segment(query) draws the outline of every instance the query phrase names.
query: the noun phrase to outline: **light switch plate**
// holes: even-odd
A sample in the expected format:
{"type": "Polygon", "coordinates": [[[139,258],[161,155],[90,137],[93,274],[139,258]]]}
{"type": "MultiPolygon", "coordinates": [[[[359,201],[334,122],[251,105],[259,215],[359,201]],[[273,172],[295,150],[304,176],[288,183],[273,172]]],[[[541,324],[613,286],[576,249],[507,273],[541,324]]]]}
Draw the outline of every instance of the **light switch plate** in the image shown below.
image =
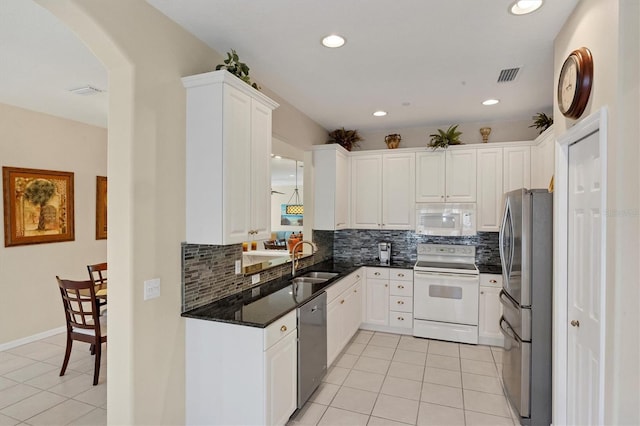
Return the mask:
{"type": "Polygon", "coordinates": [[[258,284],[260,281],[260,274],[254,274],[256,275],[252,275],[252,284],[258,284]]]}
{"type": "Polygon", "coordinates": [[[160,297],[160,279],[158,278],[148,280],[144,281],[144,299],[145,301],[156,298],[160,297]]]}

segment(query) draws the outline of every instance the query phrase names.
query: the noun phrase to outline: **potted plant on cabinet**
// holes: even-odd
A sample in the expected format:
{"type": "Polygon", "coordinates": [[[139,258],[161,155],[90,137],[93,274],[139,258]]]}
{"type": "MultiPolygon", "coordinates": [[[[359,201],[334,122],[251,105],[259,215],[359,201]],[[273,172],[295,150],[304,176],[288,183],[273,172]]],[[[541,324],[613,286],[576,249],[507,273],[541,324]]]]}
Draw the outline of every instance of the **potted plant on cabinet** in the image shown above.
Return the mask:
{"type": "Polygon", "coordinates": [[[451,125],[445,132],[441,129],[437,129],[437,133],[429,135],[430,139],[429,147],[432,147],[434,150],[438,148],[448,148],[449,145],[458,145],[463,143],[459,140],[462,132],[457,131],[458,125],[451,125]]]}
{"type": "Polygon", "coordinates": [[[224,69],[237,77],[257,90],[261,90],[257,83],[252,83],[249,76],[249,68],[246,64],[239,61],[239,57],[234,49],[232,49],[231,52],[227,52],[227,59],[225,59],[223,64],[217,65],[215,69],[218,70],[224,69]]]}
{"type": "Polygon", "coordinates": [[[359,147],[359,142],[363,140],[363,139],[359,134],[357,130],[347,130],[343,127],[329,132],[329,139],[326,143],[336,143],[340,145],[347,150],[351,151],[353,147],[359,147]]]}
{"type": "Polygon", "coordinates": [[[534,121],[529,127],[535,127],[536,129],[540,129],[539,132],[541,134],[552,125],[554,121],[553,118],[548,116],[545,113],[541,112],[532,117],[534,121]]]}

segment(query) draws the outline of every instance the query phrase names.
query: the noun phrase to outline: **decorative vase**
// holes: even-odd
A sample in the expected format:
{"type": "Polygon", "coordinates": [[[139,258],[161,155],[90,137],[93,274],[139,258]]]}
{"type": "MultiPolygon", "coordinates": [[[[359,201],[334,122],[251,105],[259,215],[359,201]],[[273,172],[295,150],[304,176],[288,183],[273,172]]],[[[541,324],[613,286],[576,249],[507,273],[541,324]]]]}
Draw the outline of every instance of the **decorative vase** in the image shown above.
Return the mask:
{"type": "Polygon", "coordinates": [[[399,134],[390,134],[385,137],[385,142],[387,145],[388,149],[394,149],[398,147],[400,143],[401,139],[401,135],[399,134]]]}
{"type": "Polygon", "coordinates": [[[491,132],[491,128],[489,127],[483,127],[479,129],[479,130],[482,136],[483,143],[487,143],[488,141],[489,135],[491,132]]]}

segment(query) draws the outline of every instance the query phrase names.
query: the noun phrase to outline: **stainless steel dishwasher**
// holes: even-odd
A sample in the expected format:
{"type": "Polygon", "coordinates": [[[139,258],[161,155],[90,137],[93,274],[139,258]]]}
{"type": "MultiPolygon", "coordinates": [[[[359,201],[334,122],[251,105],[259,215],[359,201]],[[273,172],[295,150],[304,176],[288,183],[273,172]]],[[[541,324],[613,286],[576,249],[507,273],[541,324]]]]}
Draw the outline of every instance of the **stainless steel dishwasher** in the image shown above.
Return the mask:
{"type": "Polygon", "coordinates": [[[298,333],[298,396],[297,405],[300,409],[319,385],[327,370],[327,314],[326,293],[322,292],[311,299],[297,309],[298,333]]]}

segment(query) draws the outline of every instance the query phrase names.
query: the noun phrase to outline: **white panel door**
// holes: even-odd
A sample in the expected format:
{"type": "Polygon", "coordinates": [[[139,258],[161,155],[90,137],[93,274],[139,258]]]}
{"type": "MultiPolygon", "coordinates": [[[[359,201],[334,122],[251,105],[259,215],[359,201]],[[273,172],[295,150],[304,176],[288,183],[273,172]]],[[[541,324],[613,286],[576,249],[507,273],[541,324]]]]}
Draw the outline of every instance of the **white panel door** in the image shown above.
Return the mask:
{"type": "Polygon", "coordinates": [[[409,230],[414,229],[415,215],[415,157],[413,153],[405,154],[384,154],[382,168],[383,173],[382,188],[382,228],[386,229],[409,230]]]}
{"type": "Polygon", "coordinates": [[[601,226],[602,218],[601,178],[599,148],[599,131],[569,147],[568,218],[568,317],[569,321],[567,335],[568,342],[567,403],[567,424],[603,424],[603,349],[604,339],[601,326],[603,312],[601,312],[603,282],[600,268],[602,256],[601,226]]]}
{"type": "MultiPolygon", "coordinates": [[[[223,151],[224,159],[223,167],[225,171],[223,176],[224,198],[223,240],[225,244],[241,243],[249,238],[248,233],[251,217],[251,173],[246,167],[250,165],[251,151],[251,98],[245,94],[229,86],[225,86],[224,93],[223,133],[224,147],[223,151]]],[[[220,183],[212,182],[212,185],[220,183]]]]}
{"type": "Polygon", "coordinates": [[[477,155],[477,231],[491,231],[495,232],[499,231],[502,216],[503,206],[503,152],[502,148],[496,148],[492,149],[479,149],[477,155]]]}
{"type": "Polygon", "coordinates": [[[476,161],[477,149],[466,149],[464,150],[448,150],[446,156],[446,194],[445,198],[446,202],[476,202],[476,161]]]}
{"type": "Polygon", "coordinates": [[[252,100],[251,121],[251,168],[250,172],[252,185],[251,194],[252,205],[251,210],[251,220],[250,231],[255,232],[249,236],[252,240],[269,239],[271,232],[271,179],[270,160],[272,136],[272,109],[259,102],[252,100]]]}
{"type": "Polygon", "coordinates": [[[523,188],[530,189],[531,177],[531,150],[529,146],[524,147],[507,147],[503,149],[503,162],[504,166],[503,179],[503,186],[504,192],[508,192],[512,190],[523,188]]]}
{"type": "Polygon", "coordinates": [[[445,150],[432,151],[416,153],[416,187],[415,202],[445,202],[445,150]]]}
{"type": "Polygon", "coordinates": [[[381,225],[382,183],[382,159],[381,155],[365,155],[351,157],[352,190],[351,221],[351,227],[358,229],[379,229],[381,225]]]}

